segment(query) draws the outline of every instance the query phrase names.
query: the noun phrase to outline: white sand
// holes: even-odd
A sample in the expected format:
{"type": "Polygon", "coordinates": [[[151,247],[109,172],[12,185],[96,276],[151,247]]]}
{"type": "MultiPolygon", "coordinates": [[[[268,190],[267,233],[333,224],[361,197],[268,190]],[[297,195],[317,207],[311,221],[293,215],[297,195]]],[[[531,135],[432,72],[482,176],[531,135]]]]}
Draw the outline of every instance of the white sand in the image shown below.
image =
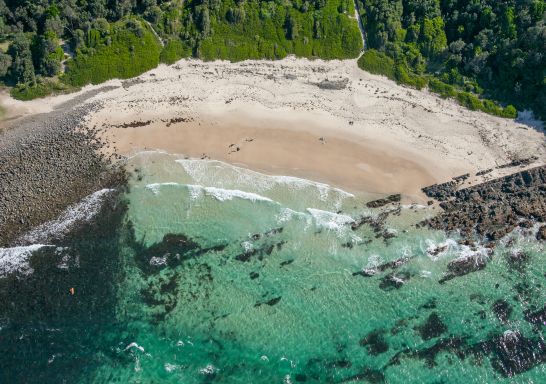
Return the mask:
{"type": "MultiPolygon", "coordinates": [[[[451,100],[444,100],[432,94],[402,87],[387,79],[361,71],[354,60],[342,61],[329,61],[288,58],[280,61],[249,61],[238,63],[184,60],[172,66],[161,66],[135,79],[126,82],[112,81],[118,88],[95,96],[91,101],[99,101],[104,105],[89,118],[89,125],[106,128],[105,134],[115,146],[118,153],[129,154],[145,149],[160,149],[193,157],[206,156],[244,166],[267,173],[293,175],[330,183],[348,190],[381,193],[402,193],[411,200],[422,201],[421,187],[466,173],[492,168],[516,158],[539,157],[532,166],[546,164],[546,149],[544,132],[514,121],[467,110],[451,100]],[[328,80],[348,80],[346,88],[339,90],[322,89],[316,84],[328,80]],[[114,127],[126,123],[152,121],[148,125],[132,128],[114,127]],[[175,118],[185,118],[185,122],[168,123],[175,118]]],[[[504,168],[489,174],[489,178],[516,171],[504,168]]]]}

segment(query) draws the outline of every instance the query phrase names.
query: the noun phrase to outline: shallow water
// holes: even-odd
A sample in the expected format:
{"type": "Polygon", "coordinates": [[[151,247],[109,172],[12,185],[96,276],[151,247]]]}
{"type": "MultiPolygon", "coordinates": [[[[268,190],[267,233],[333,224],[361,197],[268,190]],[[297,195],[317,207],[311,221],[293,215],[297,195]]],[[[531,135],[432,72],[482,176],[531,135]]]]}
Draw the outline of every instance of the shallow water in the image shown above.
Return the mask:
{"type": "Polygon", "coordinates": [[[6,368],[0,374],[1,382],[33,382],[152,383],[156,382],[191,383],[319,383],[340,382],[437,383],[542,382],[546,352],[543,339],[545,294],[544,245],[534,240],[533,229],[515,231],[490,254],[485,249],[465,247],[442,232],[416,228],[415,224],[435,212],[425,207],[390,207],[372,210],[364,206],[370,196],[356,196],[320,183],[293,178],[268,176],[215,161],[187,159],[150,151],[131,158],[129,168],[135,172],[128,191],[114,209],[104,209],[96,220],[68,238],[31,255],[27,261],[33,272],[0,278],[0,297],[7,310],[0,323],[0,348],[6,368]],[[442,282],[450,261],[468,256],[488,260],[484,269],[442,282]],[[70,296],[69,287],[75,287],[75,294],[70,296]]]}

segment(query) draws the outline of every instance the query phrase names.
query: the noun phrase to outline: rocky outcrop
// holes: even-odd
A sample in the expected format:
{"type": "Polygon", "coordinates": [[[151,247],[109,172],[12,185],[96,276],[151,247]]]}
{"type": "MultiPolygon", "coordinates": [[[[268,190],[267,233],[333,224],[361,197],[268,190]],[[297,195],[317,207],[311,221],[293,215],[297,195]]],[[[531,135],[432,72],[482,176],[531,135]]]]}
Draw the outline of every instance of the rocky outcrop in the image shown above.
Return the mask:
{"type": "Polygon", "coordinates": [[[388,204],[395,203],[397,203],[401,201],[401,195],[399,194],[394,194],[396,195],[391,195],[386,197],[386,198],[375,200],[367,203],[366,206],[369,208],[377,208],[382,207],[388,204]]]}
{"type": "MultiPolygon", "coordinates": [[[[529,227],[535,222],[546,222],[546,166],[540,166],[468,188],[456,190],[457,183],[453,182],[428,187],[423,189],[428,195],[441,201],[440,205],[444,212],[426,222],[430,227],[450,231],[460,230],[462,235],[468,238],[478,235],[492,241],[500,239],[519,225],[529,227]]],[[[542,228],[536,237],[543,239],[542,228]]]]}

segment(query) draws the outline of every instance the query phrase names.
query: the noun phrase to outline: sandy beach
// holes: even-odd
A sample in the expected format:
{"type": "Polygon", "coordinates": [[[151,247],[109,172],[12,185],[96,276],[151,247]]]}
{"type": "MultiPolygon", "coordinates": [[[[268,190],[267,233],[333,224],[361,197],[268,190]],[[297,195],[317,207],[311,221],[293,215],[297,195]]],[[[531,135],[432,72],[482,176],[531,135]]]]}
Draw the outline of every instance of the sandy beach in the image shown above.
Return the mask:
{"type": "MultiPolygon", "coordinates": [[[[161,66],[137,78],[126,81],[110,81],[106,85],[114,88],[98,94],[88,100],[99,105],[86,118],[88,127],[101,129],[103,138],[111,142],[106,151],[126,156],[142,150],[157,149],[193,158],[208,158],[220,160],[270,174],[297,176],[328,183],[352,192],[387,193],[402,193],[406,201],[422,202],[426,200],[421,191],[422,187],[468,173],[472,176],[466,183],[473,184],[520,170],[511,168],[495,169],[483,177],[473,177],[477,171],[493,168],[517,159],[538,157],[529,167],[544,164],[546,160],[545,134],[539,129],[514,121],[467,110],[451,100],[444,100],[432,94],[399,86],[390,80],[361,71],[354,61],[329,61],[288,58],[280,61],[210,62],[184,60],[172,66],[161,66]]],[[[51,98],[42,108],[54,108],[56,98],[51,98]]]]}

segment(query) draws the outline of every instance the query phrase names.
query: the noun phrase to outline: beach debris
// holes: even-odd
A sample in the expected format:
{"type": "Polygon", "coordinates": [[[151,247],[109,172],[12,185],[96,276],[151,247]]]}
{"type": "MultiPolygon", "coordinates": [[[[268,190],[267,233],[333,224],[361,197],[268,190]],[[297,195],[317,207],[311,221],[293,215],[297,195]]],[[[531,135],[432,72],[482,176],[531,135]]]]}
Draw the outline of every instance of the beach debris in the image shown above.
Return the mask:
{"type": "Polygon", "coordinates": [[[148,121],[135,121],[127,123],[125,123],[117,125],[112,125],[113,128],[135,128],[147,126],[151,124],[153,122],[150,120],[146,120],[148,121]]]}

